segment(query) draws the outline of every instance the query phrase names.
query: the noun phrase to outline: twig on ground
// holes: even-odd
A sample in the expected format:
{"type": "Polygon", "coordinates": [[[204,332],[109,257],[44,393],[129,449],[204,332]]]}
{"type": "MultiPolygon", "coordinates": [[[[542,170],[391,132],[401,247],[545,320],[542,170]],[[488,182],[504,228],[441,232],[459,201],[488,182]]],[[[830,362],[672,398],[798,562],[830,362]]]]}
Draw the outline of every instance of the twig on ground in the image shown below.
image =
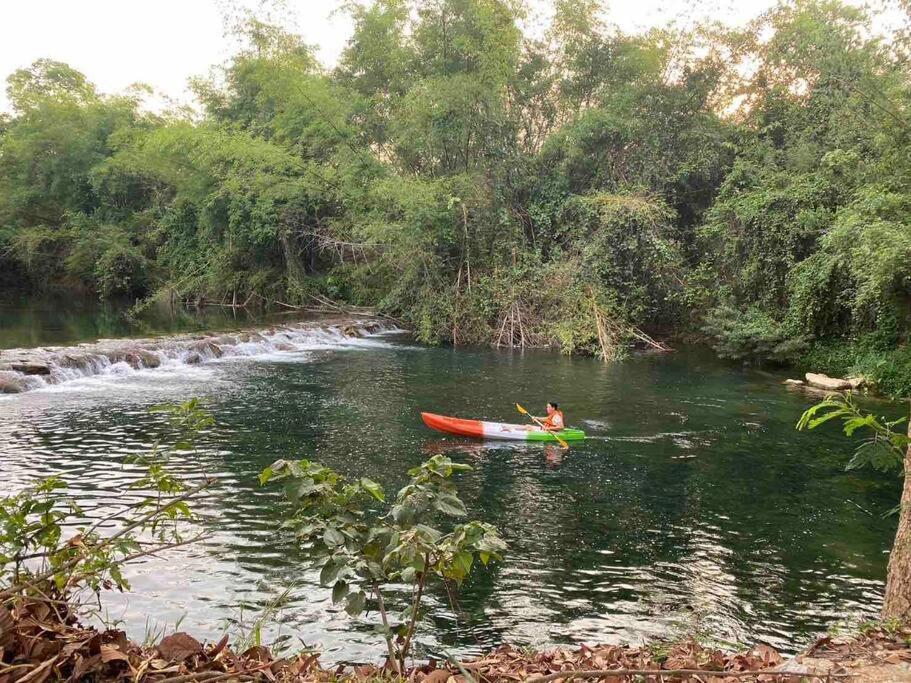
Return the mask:
{"type": "Polygon", "coordinates": [[[795,673],[770,670],[748,671],[730,671],[687,669],[606,669],[604,670],[574,670],[557,672],[542,676],[527,679],[526,683],[544,683],[561,679],[569,680],[575,678],[581,679],[626,676],[679,676],[690,677],[705,676],[742,678],[766,676],[772,676],[777,677],[781,680],[798,680],[808,678],[825,679],[829,678],[840,679],[850,678],[853,674],[825,674],[795,673]]]}

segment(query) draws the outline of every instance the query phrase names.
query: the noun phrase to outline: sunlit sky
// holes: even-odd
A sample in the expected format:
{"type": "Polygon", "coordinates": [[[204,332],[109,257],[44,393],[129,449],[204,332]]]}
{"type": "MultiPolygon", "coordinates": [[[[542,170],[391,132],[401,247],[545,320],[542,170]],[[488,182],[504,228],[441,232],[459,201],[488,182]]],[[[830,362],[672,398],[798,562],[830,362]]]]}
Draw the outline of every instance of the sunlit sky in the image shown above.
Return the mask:
{"type": "MultiPolygon", "coordinates": [[[[9,109],[4,81],[15,70],[43,57],[65,62],[83,72],[103,93],[116,93],[139,81],[148,84],[161,94],[183,103],[192,101],[187,86],[188,77],[207,74],[211,66],[224,62],[237,46],[225,36],[225,15],[237,7],[245,7],[259,13],[273,11],[274,1],[252,0],[18,0],[4,4],[0,13],[0,78],[4,83],[0,101],[0,111],[9,109]]],[[[686,25],[708,17],[732,24],[746,22],[773,4],[769,0],[625,0],[605,4],[606,17],[625,31],[640,31],[672,21],[686,25]]],[[[339,10],[340,0],[285,0],[281,15],[286,25],[297,30],[307,42],[318,46],[320,60],[331,67],[336,61],[353,29],[349,16],[339,10]]],[[[535,32],[549,17],[550,0],[531,0],[532,13],[528,29],[535,32]]]]}

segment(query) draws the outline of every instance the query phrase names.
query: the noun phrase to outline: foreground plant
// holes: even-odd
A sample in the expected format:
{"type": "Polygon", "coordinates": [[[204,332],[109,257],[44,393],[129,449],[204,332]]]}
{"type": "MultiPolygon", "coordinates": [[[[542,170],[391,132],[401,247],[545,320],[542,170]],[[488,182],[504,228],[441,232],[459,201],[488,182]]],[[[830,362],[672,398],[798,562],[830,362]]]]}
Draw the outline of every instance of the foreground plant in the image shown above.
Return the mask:
{"type": "Polygon", "coordinates": [[[344,603],[347,614],[355,616],[367,610],[368,598],[373,597],[381,622],[378,628],[386,642],[390,665],[401,675],[411,649],[426,586],[430,580],[460,585],[478,560],[484,565],[501,558],[506,546],[492,526],[477,520],[458,524],[445,531],[436,526],[442,518],[464,517],[467,511],[450,478],[456,473],[471,470],[470,466],[453,462],[439,454],[408,472],[412,480],[398,492],[394,503],[383,516],[373,516],[371,507],[386,500],[381,486],[368,478],[349,481],[331,469],[307,460],[279,460],[260,474],[260,483],[283,479],[287,496],[293,505],[293,513],[283,526],[293,530],[299,542],[310,548],[317,564],[321,566],[320,583],[332,587],[333,603],[344,603]],[[411,586],[411,599],[402,611],[392,614],[386,597],[392,583],[411,586]]]}
{"type": "Polygon", "coordinates": [[[850,437],[860,430],[867,435],[856,450],[846,469],[869,467],[882,471],[901,471],[904,481],[902,496],[897,510],[899,514],[898,527],[889,560],[885,596],[882,611],[883,621],[895,620],[905,623],[911,622],[911,420],[905,433],[895,429],[908,418],[890,420],[862,410],[851,396],[833,395],[805,411],[797,424],[797,430],[813,429],[831,420],[841,420],[844,433],[850,437]]]}
{"type": "Polygon", "coordinates": [[[129,487],[147,494],[89,523],[78,502],[68,494],[68,484],[60,477],[49,477],[26,487],[14,494],[0,497],[0,619],[6,606],[21,599],[42,600],[53,606],[63,621],[74,616],[72,612],[85,604],[83,594],[97,594],[103,589],[129,589],[129,584],[122,572],[123,565],[131,561],[200,539],[204,534],[188,536],[194,520],[189,504],[192,498],[213,482],[209,478],[193,487],[168,472],[167,463],[173,452],[193,450],[197,435],[214,421],[195,398],[180,405],[155,407],[152,411],[167,414],[176,437],[172,447],[157,441],[148,455],[131,459],[148,467],[144,476],[129,487]]]}

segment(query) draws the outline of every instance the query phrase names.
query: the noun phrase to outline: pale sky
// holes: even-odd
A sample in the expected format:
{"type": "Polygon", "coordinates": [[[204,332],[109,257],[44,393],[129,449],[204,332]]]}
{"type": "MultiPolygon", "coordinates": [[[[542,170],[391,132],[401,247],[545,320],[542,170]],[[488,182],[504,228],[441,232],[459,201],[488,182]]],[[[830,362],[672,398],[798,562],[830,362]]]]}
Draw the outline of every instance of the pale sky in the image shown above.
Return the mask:
{"type": "MultiPolygon", "coordinates": [[[[0,17],[0,110],[8,110],[4,81],[13,71],[43,57],[65,62],[84,73],[103,93],[116,93],[136,82],[148,83],[157,91],[181,103],[191,101],[186,82],[192,75],[206,75],[212,65],[223,63],[237,47],[225,37],[224,11],[228,3],[258,9],[265,0],[17,0],[4,3],[0,17]]],[[[706,17],[736,24],[749,20],[772,4],[770,0],[620,0],[605,5],[607,17],[626,31],[639,31],[674,20],[685,25],[706,17]]],[[[319,58],[330,67],[335,63],[351,32],[352,25],[346,14],[336,11],[340,0],[283,0],[290,13],[290,28],[296,28],[307,42],[318,46],[319,58]]],[[[532,0],[539,22],[547,19],[550,3],[546,0],[532,0]]]]}

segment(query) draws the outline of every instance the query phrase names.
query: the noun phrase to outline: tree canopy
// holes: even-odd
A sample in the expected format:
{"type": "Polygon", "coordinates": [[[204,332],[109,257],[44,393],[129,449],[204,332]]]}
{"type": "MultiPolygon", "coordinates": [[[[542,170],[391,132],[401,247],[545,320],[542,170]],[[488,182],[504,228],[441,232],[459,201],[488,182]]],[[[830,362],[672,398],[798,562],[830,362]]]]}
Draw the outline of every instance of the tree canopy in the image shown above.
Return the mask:
{"type": "Polygon", "coordinates": [[[520,30],[528,9],[521,0],[380,0],[349,4],[355,29],[335,69],[322,66],[299,36],[254,18],[238,28],[245,46],[209,78],[193,82],[202,113],[144,111],[139,91],[110,97],[70,66],[42,59],[7,79],[13,114],[0,120],[0,280],[28,288],[68,287],[115,295],[305,303],[315,296],[376,307],[407,320],[425,342],[556,345],[567,351],[613,355],[631,333],[674,334],[707,340],[724,356],[756,362],[788,362],[833,372],[865,372],[891,393],[911,394],[911,160],[906,153],[909,133],[909,23],[886,38],[876,35],[870,11],[829,0],[784,1],[747,25],[731,30],[712,24],[631,35],[616,29],[595,0],[555,0],[552,25],[537,39],[520,30]]]}

